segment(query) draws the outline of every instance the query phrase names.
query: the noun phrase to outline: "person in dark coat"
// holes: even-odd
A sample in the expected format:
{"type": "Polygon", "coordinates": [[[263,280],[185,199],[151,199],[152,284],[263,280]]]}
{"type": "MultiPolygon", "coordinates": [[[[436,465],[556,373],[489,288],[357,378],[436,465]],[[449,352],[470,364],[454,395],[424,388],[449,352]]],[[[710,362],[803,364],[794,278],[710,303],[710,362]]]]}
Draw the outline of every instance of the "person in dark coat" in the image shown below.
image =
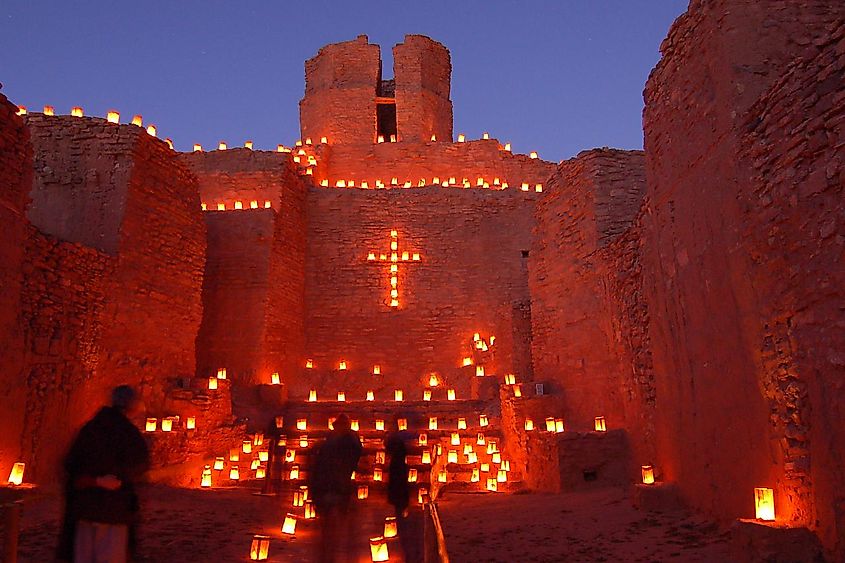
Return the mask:
{"type": "Polygon", "coordinates": [[[399,430],[398,421],[404,417],[398,414],[394,416],[397,429],[389,434],[385,441],[385,452],[389,460],[388,471],[387,498],[389,504],[393,506],[397,522],[399,540],[406,563],[415,563],[422,561],[422,515],[416,512],[411,513],[409,509],[412,487],[408,480],[409,468],[407,461],[409,446],[414,438],[413,434],[406,430],[399,430]]]}
{"type": "Polygon", "coordinates": [[[358,465],[363,449],[361,442],[357,434],[351,430],[350,421],[346,415],[340,414],[334,421],[332,431],[317,453],[310,477],[309,488],[320,523],[321,537],[316,546],[316,560],[320,563],[329,563],[339,560],[339,555],[344,554],[352,560],[351,546],[353,541],[352,518],[353,496],[357,487],[351,478],[358,465]]]}
{"type": "Polygon", "coordinates": [[[134,534],[139,512],[139,504],[135,486],[149,467],[149,451],[143,436],[130,419],[140,406],[139,398],[132,387],[123,385],[113,389],[111,405],[101,408],[92,419],[83,426],[71,446],[64,463],[66,474],[66,497],[64,521],[59,549],[59,559],[76,563],[122,563],[130,560],[134,546],[134,534]]]}

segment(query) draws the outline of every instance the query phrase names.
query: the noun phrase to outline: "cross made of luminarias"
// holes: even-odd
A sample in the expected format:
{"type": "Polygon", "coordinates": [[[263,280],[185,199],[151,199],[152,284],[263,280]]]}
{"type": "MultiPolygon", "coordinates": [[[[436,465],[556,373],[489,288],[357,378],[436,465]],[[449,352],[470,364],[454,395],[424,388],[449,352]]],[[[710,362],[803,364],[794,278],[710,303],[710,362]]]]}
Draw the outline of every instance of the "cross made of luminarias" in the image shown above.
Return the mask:
{"type": "Polygon", "coordinates": [[[390,298],[388,302],[390,307],[395,308],[399,308],[399,290],[398,286],[399,270],[399,264],[406,262],[419,262],[421,259],[419,252],[399,251],[398,230],[390,230],[390,251],[386,253],[369,252],[367,256],[367,261],[372,262],[389,263],[390,298]]]}

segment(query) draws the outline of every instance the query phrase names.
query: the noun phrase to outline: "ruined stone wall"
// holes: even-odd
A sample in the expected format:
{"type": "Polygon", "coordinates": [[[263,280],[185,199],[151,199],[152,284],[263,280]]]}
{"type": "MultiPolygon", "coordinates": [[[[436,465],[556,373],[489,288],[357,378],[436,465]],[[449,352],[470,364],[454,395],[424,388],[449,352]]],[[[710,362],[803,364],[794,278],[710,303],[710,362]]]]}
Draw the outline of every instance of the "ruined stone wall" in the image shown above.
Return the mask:
{"type": "Polygon", "coordinates": [[[504,182],[512,189],[521,189],[523,183],[527,183],[529,191],[535,191],[536,184],[544,184],[556,168],[553,163],[505,151],[496,139],[488,139],[462,143],[440,142],[409,142],[349,145],[339,146],[325,145],[314,147],[318,163],[314,169],[314,182],[319,184],[326,180],[329,187],[336,187],[341,180],[348,186],[352,180],[358,188],[366,181],[369,188],[375,188],[378,179],[386,186],[390,186],[394,177],[401,188],[408,181],[412,187],[417,187],[422,179],[426,185],[433,184],[436,178],[440,184],[453,178],[460,189],[465,178],[475,189],[480,178],[493,189],[499,189],[504,182]]]}
{"type": "Polygon", "coordinates": [[[460,399],[471,395],[476,367],[461,367],[463,357],[473,357],[473,334],[496,339],[485,358],[487,373],[499,377],[512,370],[522,375],[530,369],[529,329],[524,320],[528,289],[525,251],[529,249],[534,203],[539,194],[516,191],[466,190],[429,187],[410,190],[359,190],[311,188],[308,199],[308,244],[306,272],[306,355],[314,361],[314,368],[306,372],[304,381],[292,390],[292,396],[303,398],[311,386],[330,394],[344,389],[350,399],[362,400],[367,389],[374,389],[377,399],[391,399],[395,388],[405,389],[407,398],[427,384],[429,372],[439,372],[444,386],[456,388],[460,399]],[[398,307],[390,307],[390,230],[397,230],[398,253],[409,252],[409,260],[398,262],[398,307]],[[345,373],[337,369],[341,358],[349,363],[345,373]],[[381,366],[381,376],[372,376],[373,365],[381,366]],[[419,261],[413,261],[413,252],[421,254],[419,261]],[[378,260],[379,254],[387,254],[388,260],[378,260]],[[377,260],[367,260],[370,251],[377,260]]]}
{"type": "Polygon", "coordinates": [[[605,416],[609,428],[627,427],[632,393],[639,393],[641,386],[631,368],[631,361],[622,358],[640,352],[642,344],[627,337],[630,330],[640,331],[641,327],[621,326],[628,307],[620,309],[620,303],[637,302],[637,296],[629,293],[624,280],[635,266],[637,250],[612,242],[632,224],[645,190],[642,152],[599,149],[585,152],[562,164],[549,183],[549,192],[538,205],[530,270],[533,328],[534,379],[547,382],[554,391],[562,394],[567,425],[573,429],[586,430],[592,428],[595,416],[605,416]]]}
{"type": "Polygon", "coordinates": [[[845,287],[845,124],[845,9],[841,21],[804,45],[801,58],[750,109],[741,128],[740,161],[751,169],[751,183],[740,185],[741,235],[750,253],[749,276],[759,301],[758,378],[769,412],[770,435],[779,438],[779,459],[785,471],[777,489],[793,506],[793,519],[817,518],[820,525],[818,532],[827,546],[838,544],[841,553],[845,553],[845,431],[841,423],[845,418],[845,322],[843,318],[845,287]]]}
{"type": "Polygon", "coordinates": [[[453,118],[450,96],[451,62],[449,52],[443,45],[423,35],[406,35],[404,41],[393,48],[396,109],[398,138],[400,142],[407,141],[425,142],[430,140],[433,134],[439,141],[451,141],[453,118]]]}
{"type": "Polygon", "coordinates": [[[6,375],[0,379],[0,398],[4,407],[0,412],[0,424],[4,430],[0,439],[0,475],[8,475],[13,463],[20,460],[23,453],[20,439],[23,429],[23,412],[25,404],[26,391],[16,376],[23,369],[24,343],[20,320],[21,312],[20,300],[23,277],[22,265],[27,235],[27,220],[23,212],[28,200],[27,195],[32,183],[32,150],[29,140],[29,134],[21,118],[16,115],[16,107],[0,93],[0,222],[3,226],[3,235],[0,239],[0,321],[0,347],[3,351],[3,368],[6,375]]]}
{"type": "Polygon", "coordinates": [[[842,49],[828,39],[832,22],[844,14],[841,2],[822,1],[761,3],[696,0],[672,28],[661,48],[663,56],[646,85],[645,134],[649,207],[643,219],[647,265],[643,270],[649,309],[655,373],[657,469],[665,479],[677,482],[686,501],[723,518],[753,516],[753,487],[774,487],[778,518],[798,525],[817,526],[828,548],[833,546],[835,498],[820,495],[822,480],[830,486],[840,478],[828,453],[811,456],[841,437],[834,431],[807,428],[837,414],[831,406],[837,392],[828,383],[843,369],[829,349],[842,346],[833,321],[837,287],[843,284],[833,256],[842,256],[831,214],[841,212],[841,178],[837,188],[826,187],[838,175],[836,120],[830,110],[841,96],[841,82],[823,82],[838,72],[823,55],[780,83],[790,61],[825,49],[841,59],[842,49]],[[776,82],[775,90],[756,103],[776,82]]]}
{"type": "Polygon", "coordinates": [[[239,150],[183,154],[182,158],[198,177],[201,197],[210,210],[205,215],[208,231],[208,258],[203,289],[204,316],[197,342],[197,367],[199,375],[206,375],[223,366],[234,380],[252,383],[269,383],[272,372],[277,372],[286,383],[302,365],[304,352],[305,189],[287,154],[239,150]],[[225,202],[228,212],[215,212],[217,202],[225,202]],[[244,210],[232,210],[235,201],[243,202],[244,210]],[[258,209],[250,209],[250,201],[258,202],[258,209]],[[270,209],[264,209],[264,201],[270,201],[270,209]]]}
{"type": "Polygon", "coordinates": [[[376,141],[376,112],[375,99],[381,75],[380,49],[378,45],[369,44],[366,35],[361,35],[355,40],[324,46],[316,56],[305,62],[305,95],[300,103],[300,118],[302,139],[312,138],[314,142],[325,136],[334,144],[369,143],[376,141]]]}

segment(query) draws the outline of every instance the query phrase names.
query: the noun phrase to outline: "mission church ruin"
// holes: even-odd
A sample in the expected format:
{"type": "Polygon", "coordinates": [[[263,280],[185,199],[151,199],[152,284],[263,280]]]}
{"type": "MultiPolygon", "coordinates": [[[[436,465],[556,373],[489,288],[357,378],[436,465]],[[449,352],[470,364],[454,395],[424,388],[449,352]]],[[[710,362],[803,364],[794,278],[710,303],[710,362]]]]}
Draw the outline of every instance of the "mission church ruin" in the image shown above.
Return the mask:
{"type": "Polygon", "coordinates": [[[694,0],[661,45],[662,58],[645,84],[644,151],[593,149],[558,164],[512,151],[504,140],[469,139],[453,131],[450,53],[425,35],[409,35],[393,49],[393,79],[384,80],[379,48],[364,37],[324,47],[305,64],[305,93],[300,103],[301,141],[267,150],[221,146],[180,153],[140,122],[27,110],[0,96],[0,339],[3,351],[0,475],[23,461],[25,481],[50,486],[71,438],[119,382],[139,386],[147,408],[142,420],[156,460],[150,479],[186,487],[231,484],[234,466],[240,482],[262,480],[259,434],[277,419],[294,455],[283,476],[293,487],[308,470],[308,449],[340,410],[349,414],[368,446],[359,481],[379,488],[379,439],[395,410],[419,413],[408,425],[421,436],[412,460],[419,487],[435,497],[441,487],[505,493],[522,489],[564,491],[656,481],[637,493],[644,507],[670,497],[723,522],[755,517],[755,489],[772,490],[773,530],[808,528],[830,558],[845,554],[845,267],[845,108],[845,26],[839,2],[741,2],[694,0]]]}

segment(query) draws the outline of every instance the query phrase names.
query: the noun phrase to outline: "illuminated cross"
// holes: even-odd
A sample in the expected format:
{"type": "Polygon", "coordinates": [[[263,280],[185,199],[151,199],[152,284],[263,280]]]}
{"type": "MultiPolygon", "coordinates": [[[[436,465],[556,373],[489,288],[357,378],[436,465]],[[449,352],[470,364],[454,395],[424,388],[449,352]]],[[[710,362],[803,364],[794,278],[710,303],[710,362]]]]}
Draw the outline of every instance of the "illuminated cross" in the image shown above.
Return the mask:
{"type": "Polygon", "coordinates": [[[399,262],[416,262],[420,261],[420,254],[415,252],[399,251],[398,244],[398,234],[397,230],[390,230],[390,253],[385,253],[377,254],[373,252],[368,253],[367,260],[371,261],[388,262],[390,266],[389,270],[390,276],[390,294],[389,307],[399,307],[398,292],[398,270],[399,262]]]}

